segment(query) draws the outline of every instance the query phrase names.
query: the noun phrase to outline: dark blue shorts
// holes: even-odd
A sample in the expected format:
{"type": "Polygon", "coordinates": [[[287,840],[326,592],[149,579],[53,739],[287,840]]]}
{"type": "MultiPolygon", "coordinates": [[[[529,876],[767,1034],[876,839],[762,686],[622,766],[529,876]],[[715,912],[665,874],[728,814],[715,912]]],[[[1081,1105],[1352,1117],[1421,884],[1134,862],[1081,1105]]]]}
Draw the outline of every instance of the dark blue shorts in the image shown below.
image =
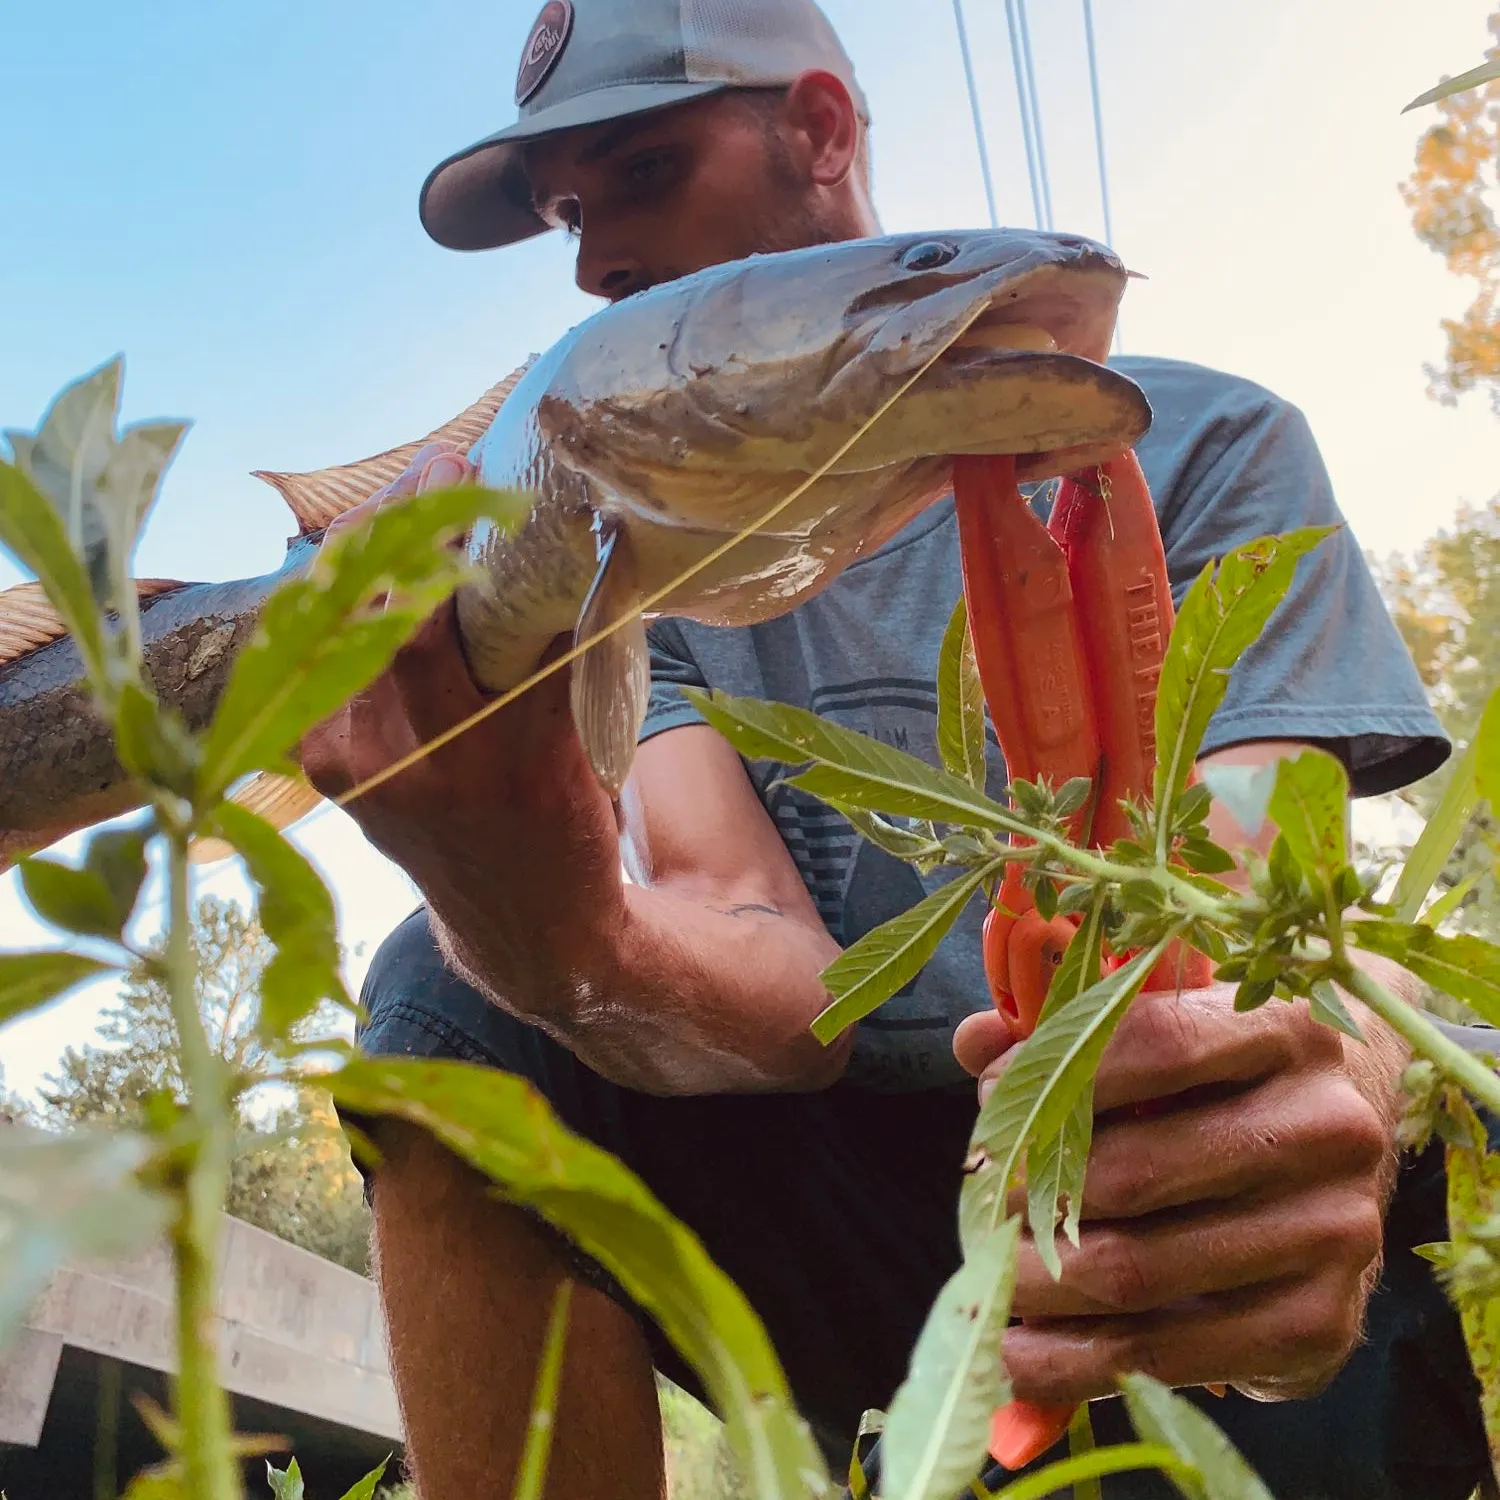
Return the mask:
{"type": "MultiPolygon", "coordinates": [[[[361,997],[370,1016],[359,1040],[370,1054],[464,1059],[523,1076],[538,1088],[568,1127],[619,1157],[700,1237],[710,1255],[740,1286],[768,1328],[799,1404],[838,1466],[846,1463],[861,1412],[889,1404],[933,1298],[959,1262],[955,1209],[975,1103],[974,1091],[877,1094],[841,1085],[815,1094],[660,1098],[624,1089],[597,1075],[544,1034],[500,1011],[447,971],[418,910],[381,945],[361,997]]],[[[1202,1401],[1282,1500],[1466,1500],[1484,1469],[1485,1450],[1476,1397],[1455,1315],[1411,1246],[1445,1237],[1441,1157],[1431,1152],[1406,1166],[1388,1224],[1385,1277],[1371,1306],[1367,1337],[1328,1391],[1312,1401],[1272,1404],[1202,1394],[1202,1401]]],[[[597,1263],[560,1241],[578,1276],[607,1292],[640,1319],[660,1371],[697,1395],[699,1384],[650,1322],[597,1263]]],[[[1154,1476],[1125,1476],[1104,1486],[1110,1500],[1163,1500],[1176,1493],[1154,1476]]],[[[1119,1402],[1095,1402],[1094,1426],[1101,1441],[1130,1440],[1119,1402]]]]}

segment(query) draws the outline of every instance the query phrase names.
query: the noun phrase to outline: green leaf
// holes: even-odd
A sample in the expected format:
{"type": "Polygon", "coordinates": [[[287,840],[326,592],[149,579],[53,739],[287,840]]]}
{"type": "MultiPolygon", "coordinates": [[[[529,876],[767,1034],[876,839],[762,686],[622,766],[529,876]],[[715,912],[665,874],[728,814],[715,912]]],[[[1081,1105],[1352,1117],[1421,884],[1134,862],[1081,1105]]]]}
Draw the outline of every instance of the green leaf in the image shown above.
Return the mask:
{"type": "Polygon", "coordinates": [[[987,778],[985,704],[969,629],[966,600],[961,596],[946,628],[941,647],[937,683],[937,744],[942,764],[947,771],[983,793],[987,778]]]}
{"type": "Polygon", "coordinates": [[[395,1115],[410,1120],[497,1183],[510,1199],[529,1205],[615,1276],[627,1293],[653,1318],[701,1380],[744,1467],[754,1500],[791,1500],[822,1495],[828,1481],[823,1459],[795,1411],[783,1371],[762,1325],[739,1289],[713,1263],[694,1234],[670,1215],[639,1179],[613,1157],[562,1127],[543,1098],[521,1079],[468,1063],[359,1058],[324,1079],[338,1104],[354,1113],[395,1115]]]}
{"type": "Polygon", "coordinates": [[[179,1464],[175,1463],[142,1471],[133,1477],[125,1492],[123,1500],[189,1500],[186,1488],[186,1481],[179,1464]]]}
{"type": "Polygon", "coordinates": [[[117,901],[99,874],[90,869],[76,869],[46,858],[34,857],[21,860],[18,866],[21,882],[28,901],[39,918],[50,925],[83,936],[118,939],[126,914],[120,914],[117,901]]]}
{"type": "Polygon", "coordinates": [[[1298,561],[1338,528],[1304,528],[1278,537],[1264,537],[1227,553],[1216,569],[1208,563],[1190,589],[1175,622],[1158,683],[1155,729],[1158,752],[1153,802],[1165,827],[1185,786],[1208,727],[1227,690],[1230,674],[1239,657],[1260,635],[1291,584],[1298,561]]]}
{"type": "Polygon", "coordinates": [[[1363,1034],[1345,1006],[1337,988],[1328,980],[1319,980],[1312,985],[1309,1000],[1309,1011],[1313,1018],[1332,1027],[1357,1041],[1364,1041],[1363,1034]]]}
{"type": "Polygon", "coordinates": [[[1449,1143],[1445,1156],[1447,1172],[1446,1216],[1452,1243],[1433,1257],[1442,1268],[1445,1289],[1457,1306],[1470,1362],[1478,1383],[1483,1424],[1492,1448],[1500,1439],[1500,1298],[1495,1295],[1495,1263],[1492,1246],[1479,1240],[1500,1207],[1500,1154],[1489,1151],[1485,1126],[1467,1099],[1455,1090],[1442,1115],[1449,1143]]]}
{"type": "Polygon", "coordinates": [[[1185,787],[1175,807],[1172,826],[1175,833],[1186,834],[1196,831],[1202,833],[1214,799],[1213,789],[1201,779],[1197,783],[1185,787]]]}
{"type": "Polygon", "coordinates": [[[1403,114],[1412,110],[1435,103],[1459,93],[1464,92],[1500,78],[1500,58],[1486,62],[1462,74],[1443,82],[1415,98],[1402,110],[1403,114]]]}
{"type": "Polygon", "coordinates": [[[118,917],[118,930],[123,929],[133,913],[147,874],[146,847],[156,831],[154,818],[130,827],[102,830],[90,839],[85,851],[84,868],[98,877],[113,903],[118,917]]]}
{"type": "Polygon", "coordinates": [[[1237,860],[1221,846],[1206,838],[1189,838],[1178,847],[1177,854],[1183,865],[1195,872],[1212,875],[1225,874],[1237,868],[1237,860]]]}
{"type": "Polygon", "coordinates": [[[1164,938],[1042,1019],[1033,1035],[1024,1042],[981,1108],[971,1139],[971,1149],[983,1153],[984,1163],[964,1178],[960,1203],[961,1241],[968,1250],[1000,1224],[1009,1187],[1022,1154],[1031,1142],[1044,1142],[1056,1134],[1097,1071],[1101,1055],[1121,1018],[1170,941],[1164,938]]]}
{"type": "Polygon", "coordinates": [[[546,1340],[535,1383],[526,1440],[511,1500],[542,1500],[550,1458],[566,1340],[572,1283],[564,1278],[554,1296],[546,1340]]]}
{"type": "Polygon", "coordinates": [[[686,688],[683,695],[745,757],[813,767],[789,782],[826,801],[957,825],[1023,833],[1031,831],[999,805],[950,774],[876,740],[825,721],[815,714],[792,706],[686,688]]]}
{"type": "MultiPolygon", "coordinates": [[[[71,551],[82,560],[89,575],[97,583],[108,579],[107,539],[103,520],[93,502],[93,492],[102,480],[110,459],[119,404],[123,362],[118,356],[69,384],[54,398],[35,433],[6,431],[18,467],[30,478],[64,524],[71,551]]],[[[100,605],[107,603],[107,594],[96,587],[94,597],[100,605]]]]}
{"type": "Polygon", "coordinates": [[[1060,1460],[1008,1484],[1002,1490],[991,1492],[994,1500],[1057,1500],[1066,1495],[1075,1500],[1084,1500],[1089,1482],[1107,1475],[1149,1469],[1159,1469],[1172,1476],[1182,1471],[1181,1463],[1170,1449],[1162,1445],[1135,1443],[1113,1445],[1060,1460]]]}
{"type": "Polygon", "coordinates": [[[869,842],[894,857],[915,863],[936,858],[943,850],[943,846],[920,833],[900,827],[866,810],[832,801],[827,804],[842,816],[869,842]]]}
{"type": "MultiPolygon", "coordinates": [[[[1081,1459],[1095,1451],[1096,1443],[1092,1427],[1089,1403],[1083,1402],[1075,1411],[1068,1428],[1070,1458],[1081,1459]]],[[[1072,1489],[1072,1500],[1103,1500],[1102,1491],[1096,1476],[1090,1476],[1075,1483],[1072,1489]]]]}
{"type": "Polygon", "coordinates": [[[1122,1376],[1123,1395],[1133,1426],[1144,1441],[1169,1447],[1191,1472],[1178,1471],[1172,1475],[1175,1485],[1190,1500],[1275,1500],[1250,1467],[1216,1425],[1193,1404],[1143,1373],[1122,1376]]]}
{"type": "Polygon", "coordinates": [[[167,1226],[171,1204],[166,1197],[143,1188],[136,1174],[148,1158],[152,1147],[148,1137],[124,1130],[77,1131],[63,1136],[12,1124],[0,1132],[0,1351],[8,1345],[29,1309],[59,1267],[74,1257],[126,1259],[152,1244],[167,1226]]]}
{"type": "Polygon", "coordinates": [[[1012,1217],[976,1246],[938,1294],[912,1353],[909,1373],[890,1404],[882,1441],[882,1492],[906,1500],[952,1500],[971,1481],[984,1463],[992,1414],[1010,1398],[1010,1382],[999,1352],[1014,1288],[1020,1220],[1012,1217]]]}
{"type": "Polygon", "coordinates": [[[1268,811],[1296,859],[1305,869],[1317,872],[1326,884],[1347,862],[1348,779],[1344,766],[1333,756],[1311,747],[1294,756],[1279,759],[1268,811]]]}
{"type": "Polygon", "coordinates": [[[117,357],[66,387],[53,402],[36,433],[7,432],[17,465],[50,503],[63,525],[71,551],[82,561],[95,606],[119,613],[125,656],[134,668],[139,659],[138,611],[130,565],[135,545],[164,473],[188,427],[184,422],[141,423],[115,434],[124,361],[117,357]]]}
{"type": "MultiPolygon", "coordinates": [[[[1500,688],[1496,688],[1487,700],[1473,741],[1463,760],[1469,762],[1475,790],[1489,802],[1492,810],[1500,817],[1500,688]]],[[[1454,780],[1462,779],[1460,775],[1455,775],[1454,780]]]]}
{"type": "Polygon", "coordinates": [[[1495,754],[1500,760],[1500,742],[1493,727],[1487,734],[1483,725],[1491,720],[1488,706],[1482,727],[1453,770],[1442,797],[1405,860],[1391,901],[1399,921],[1415,921],[1431,887],[1435,884],[1471,818],[1480,794],[1478,775],[1481,755],[1495,754]]]}
{"type": "Polygon", "coordinates": [[[379,675],[402,646],[466,574],[465,566],[445,542],[484,514],[503,531],[518,523],[530,508],[524,497],[463,486],[412,496],[379,512],[367,525],[349,530],[321,552],[310,577],[283,582],[267,600],[253,637],[237,658],[204,746],[199,807],[211,805],[234,781],[254,770],[277,770],[304,734],[379,675]],[[390,597],[377,612],[371,604],[384,591],[390,597]]]}
{"type": "Polygon", "coordinates": [[[980,885],[1001,869],[1002,861],[994,861],[946,883],[908,911],[869,932],[823,971],[819,978],[835,999],[814,1019],[811,1029],[818,1040],[826,1045],[893,996],[921,971],[980,885]]]}
{"type": "Polygon", "coordinates": [[[379,1466],[361,1478],[342,1496],[340,1500],[373,1500],[376,1489],[384,1475],[390,1461],[388,1456],[379,1466]]]}
{"type": "Polygon", "coordinates": [[[96,695],[104,691],[107,680],[106,651],[103,624],[81,562],[70,547],[64,524],[47,499],[18,468],[0,462],[0,543],[42,584],[48,598],[68,628],[96,695]]]}
{"type": "MultiPolygon", "coordinates": [[[[1059,1203],[1067,1203],[1063,1229],[1073,1244],[1078,1246],[1087,1161],[1091,1147],[1094,1110],[1093,1088],[1091,1081],[1082,1091],[1056,1135],[1032,1142],[1026,1152],[1027,1218],[1039,1254],[1054,1279],[1061,1275],[1061,1260],[1055,1243],[1059,1203]]],[[[1101,979],[1104,897],[1096,891],[1085,919],[1068,945],[1047,994],[1039,1019],[1045,1019],[1096,984],[1101,979]]]]}
{"type": "Polygon", "coordinates": [[[298,1462],[294,1456],[285,1471],[278,1470],[267,1460],[267,1475],[274,1500],[304,1500],[304,1485],[298,1462]]]}
{"type": "Polygon", "coordinates": [[[84,981],[113,970],[115,966],[93,958],[62,951],[0,953],[0,1024],[37,1008],[62,995],[84,981]]]}
{"type": "Polygon", "coordinates": [[[1270,1000],[1275,992],[1275,981],[1271,979],[1254,979],[1246,977],[1238,986],[1233,1003],[1234,1010],[1238,1013],[1247,1013],[1256,1009],[1270,1000]]]}
{"type": "Polygon", "coordinates": [[[326,998],[353,1008],[341,975],[336,912],[331,894],[312,864],[268,822],[240,805],[227,802],[214,811],[211,830],[237,850],[259,892],[258,915],[266,936],[277,948],[261,976],[258,1030],[267,1039],[284,1038],[326,998]]]}
{"type": "Polygon", "coordinates": [[[1483,875],[1483,871],[1475,871],[1452,886],[1423,912],[1418,920],[1422,925],[1437,928],[1455,912],[1472,890],[1476,887],[1483,875]]]}
{"type": "Polygon", "coordinates": [[[192,799],[202,749],[176,709],[157,700],[138,683],[128,681],[121,686],[114,712],[116,750],[122,766],[139,780],[154,782],[186,800],[192,799]]]}
{"type": "Polygon", "coordinates": [[[1491,1025],[1500,1026],[1500,947],[1468,934],[1444,935],[1422,924],[1368,919],[1348,922],[1344,929],[1348,941],[1359,948],[1389,957],[1438,990],[1464,1002],[1491,1025]]]}
{"type": "Polygon", "coordinates": [[[1058,1209],[1061,1201],[1068,1203],[1063,1229],[1074,1246],[1079,1245],[1082,1202],[1088,1155],[1091,1148],[1094,1111],[1094,1093],[1091,1081],[1079,1096],[1057,1134],[1028,1148],[1026,1160],[1027,1216],[1039,1256],[1055,1280],[1061,1277],[1062,1265],[1056,1242],[1058,1209]]]}

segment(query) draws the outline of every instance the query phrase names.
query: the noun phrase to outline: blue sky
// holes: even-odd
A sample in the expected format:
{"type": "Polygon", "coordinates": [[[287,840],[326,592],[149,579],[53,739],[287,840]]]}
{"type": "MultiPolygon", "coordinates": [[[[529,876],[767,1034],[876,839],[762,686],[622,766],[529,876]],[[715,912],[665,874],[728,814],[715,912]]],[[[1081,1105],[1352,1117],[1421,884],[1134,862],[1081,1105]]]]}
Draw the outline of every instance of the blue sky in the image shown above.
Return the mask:
{"type": "MultiPolygon", "coordinates": [[[[125,417],[190,416],[195,422],[139,552],[140,573],[212,580],[275,568],[292,525],[276,496],[248,471],[349,461],[428,431],[594,307],[572,287],[569,247],[554,236],[496,254],[457,256],[430,245],[415,220],[416,188],[438,158],[514,118],[510,84],[533,5],[269,0],[241,5],[78,3],[9,8],[0,63],[0,137],[9,149],[0,182],[0,426],[32,426],[59,386],[118,351],[126,353],[125,417]]],[[[1128,350],[1196,360],[1262,381],[1308,411],[1353,529],[1375,551],[1416,546],[1464,500],[1481,503],[1496,489],[1497,425],[1480,398],[1448,410],[1425,398],[1422,363],[1441,352],[1438,318],[1461,310],[1465,291],[1413,237],[1397,189],[1427,115],[1399,116],[1411,96],[1482,55],[1486,0],[1095,0],[1117,250],[1151,280],[1133,284],[1121,322],[1128,350]]],[[[877,203],[889,230],[979,225],[987,215],[951,10],[885,0],[825,0],[872,101],[877,203]]],[[[1102,236],[1079,0],[1032,0],[1032,25],[1057,226],[1102,236]]],[[[405,880],[371,853],[342,814],[308,824],[304,842],[336,886],[350,943],[374,944],[414,902],[405,880]]],[[[1002,219],[1033,222],[1001,2],[967,0],[1002,219]]],[[[4,1033],[0,1050],[11,1084],[31,1088],[67,1042],[87,1040],[98,995],[90,992],[4,1033]]],[[[0,877],[0,946],[19,946],[39,936],[9,877],[0,877]]],[[[220,868],[213,888],[240,891],[237,872],[220,868]]],[[[0,587],[20,576],[0,558],[0,587]]]]}

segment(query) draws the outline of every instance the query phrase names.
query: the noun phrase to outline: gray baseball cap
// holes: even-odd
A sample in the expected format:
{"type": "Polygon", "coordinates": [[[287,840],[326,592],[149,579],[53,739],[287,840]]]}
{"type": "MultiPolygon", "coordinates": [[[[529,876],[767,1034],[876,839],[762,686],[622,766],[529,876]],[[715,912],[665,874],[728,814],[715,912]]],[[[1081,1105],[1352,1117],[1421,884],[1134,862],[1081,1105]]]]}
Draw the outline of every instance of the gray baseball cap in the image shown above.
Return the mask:
{"type": "Polygon", "coordinates": [[[808,69],[823,69],[843,79],[864,119],[869,111],[843,46],[814,0],[547,0],[527,37],[514,89],[519,121],[447,158],[432,171],[422,187],[418,208],[424,229],[440,245],[457,250],[479,250],[508,244],[539,234],[549,227],[535,212],[521,159],[522,145],[554,133],[653,111],[729,89],[784,86],[808,69]]]}

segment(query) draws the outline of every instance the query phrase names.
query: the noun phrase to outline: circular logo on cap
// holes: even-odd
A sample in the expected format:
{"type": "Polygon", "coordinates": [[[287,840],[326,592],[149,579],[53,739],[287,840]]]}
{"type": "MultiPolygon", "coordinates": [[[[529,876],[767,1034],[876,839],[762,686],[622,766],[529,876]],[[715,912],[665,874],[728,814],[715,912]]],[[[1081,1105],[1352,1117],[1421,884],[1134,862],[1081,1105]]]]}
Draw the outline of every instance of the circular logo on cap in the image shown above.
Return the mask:
{"type": "Polygon", "coordinates": [[[560,57],[571,31],[574,13],[570,0],[548,0],[536,20],[523,50],[516,86],[515,100],[518,105],[524,104],[537,90],[550,74],[560,57]]]}

